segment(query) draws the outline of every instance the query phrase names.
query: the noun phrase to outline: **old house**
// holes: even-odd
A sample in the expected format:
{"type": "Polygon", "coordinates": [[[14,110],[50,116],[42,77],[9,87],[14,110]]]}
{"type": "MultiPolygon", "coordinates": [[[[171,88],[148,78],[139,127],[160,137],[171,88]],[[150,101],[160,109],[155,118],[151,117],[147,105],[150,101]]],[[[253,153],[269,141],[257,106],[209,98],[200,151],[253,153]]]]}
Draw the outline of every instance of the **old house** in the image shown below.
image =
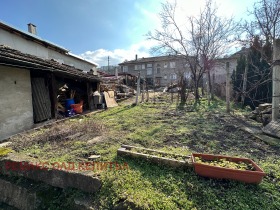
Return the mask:
{"type": "Polygon", "coordinates": [[[0,118],[0,140],[4,139],[14,134],[31,128],[37,123],[56,118],[67,109],[67,100],[70,99],[77,104],[83,104],[83,110],[93,110],[92,92],[98,89],[100,80],[97,76],[93,75],[93,71],[89,71],[96,67],[96,64],[84,60],[72,54],[64,48],[42,39],[36,35],[36,27],[29,23],[29,32],[25,32],[12,27],[7,24],[0,22],[0,118]]]}
{"type": "MultiPolygon", "coordinates": [[[[237,62],[239,58],[242,54],[246,53],[246,49],[242,48],[241,50],[229,56],[223,57],[224,58],[219,58],[214,61],[214,64],[210,71],[211,83],[214,89],[213,88],[214,92],[217,96],[225,97],[226,93],[226,65],[227,61],[229,64],[229,68],[230,80],[233,73],[236,69],[237,65],[237,62]]],[[[204,82],[205,84],[208,80],[206,75],[204,75],[204,82]]]]}
{"type": "Polygon", "coordinates": [[[154,85],[158,87],[163,87],[173,83],[176,83],[179,78],[179,74],[183,73],[187,79],[191,75],[186,63],[186,62],[183,56],[177,55],[160,56],[154,57],[142,58],[138,58],[136,54],[135,60],[127,61],[119,64],[121,67],[121,72],[132,74],[137,76],[139,72],[141,77],[146,79],[150,85],[154,85]]]}

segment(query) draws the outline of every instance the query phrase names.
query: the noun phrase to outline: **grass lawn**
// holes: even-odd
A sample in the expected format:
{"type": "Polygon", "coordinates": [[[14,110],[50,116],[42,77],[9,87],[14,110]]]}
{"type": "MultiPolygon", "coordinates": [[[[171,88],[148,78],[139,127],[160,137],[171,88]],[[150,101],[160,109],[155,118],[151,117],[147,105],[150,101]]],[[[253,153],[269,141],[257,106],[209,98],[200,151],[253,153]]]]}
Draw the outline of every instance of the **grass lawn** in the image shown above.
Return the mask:
{"type": "MultiPolygon", "coordinates": [[[[127,162],[130,170],[117,170],[95,171],[103,181],[103,185],[100,191],[92,196],[96,207],[100,209],[209,209],[280,209],[280,142],[272,145],[264,142],[250,134],[241,130],[233,124],[227,123],[220,118],[225,114],[225,106],[222,101],[216,100],[208,107],[205,100],[201,104],[197,106],[195,110],[186,109],[177,109],[175,104],[171,104],[167,102],[146,103],[134,106],[124,104],[106,111],[70,120],[58,125],[38,130],[14,139],[13,150],[34,157],[40,160],[55,161],[86,161],[89,155],[102,155],[98,161],[106,161],[122,163],[127,162]],[[118,157],[116,152],[121,144],[125,144],[151,148],[186,155],[196,152],[227,155],[232,156],[246,157],[254,160],[267,174],[260,185],[253,185],[227,180],[216,180],[197,176],[192,168],[186,169],[175,169],[157,165],[138,159],[118,157]]],[[[245,112],[235,111],[236,116],[241,117],[245,112]]]]}

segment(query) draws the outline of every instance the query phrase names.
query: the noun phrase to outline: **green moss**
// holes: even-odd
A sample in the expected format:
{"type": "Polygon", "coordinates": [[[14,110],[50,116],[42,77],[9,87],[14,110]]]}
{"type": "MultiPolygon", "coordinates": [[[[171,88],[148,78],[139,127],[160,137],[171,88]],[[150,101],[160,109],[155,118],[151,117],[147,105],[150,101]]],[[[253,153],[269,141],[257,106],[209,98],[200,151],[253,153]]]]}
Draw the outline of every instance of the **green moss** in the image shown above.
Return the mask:
{"type": "Polygon", "coordinates": [[[5,156],[10,153],[14,151],[10,148],[8,148],[0,147],[0,157],[5,156]]]}

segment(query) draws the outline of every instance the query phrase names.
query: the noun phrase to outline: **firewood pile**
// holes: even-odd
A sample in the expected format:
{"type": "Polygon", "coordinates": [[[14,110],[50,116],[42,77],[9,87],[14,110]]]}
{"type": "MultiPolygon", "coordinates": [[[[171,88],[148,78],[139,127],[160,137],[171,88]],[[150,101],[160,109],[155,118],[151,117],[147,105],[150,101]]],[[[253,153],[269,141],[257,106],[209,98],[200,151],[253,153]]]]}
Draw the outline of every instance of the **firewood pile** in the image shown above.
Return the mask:
{"type": "Polygon", "coordinates": [[[271,120],[272,110],[272,104],[270,103],[263,103],[265,104],[260,104],[255,110],[251,112],[250,118],[257,121],[258,122],[263,123],[263,125],[267,125],[271,120]]]}

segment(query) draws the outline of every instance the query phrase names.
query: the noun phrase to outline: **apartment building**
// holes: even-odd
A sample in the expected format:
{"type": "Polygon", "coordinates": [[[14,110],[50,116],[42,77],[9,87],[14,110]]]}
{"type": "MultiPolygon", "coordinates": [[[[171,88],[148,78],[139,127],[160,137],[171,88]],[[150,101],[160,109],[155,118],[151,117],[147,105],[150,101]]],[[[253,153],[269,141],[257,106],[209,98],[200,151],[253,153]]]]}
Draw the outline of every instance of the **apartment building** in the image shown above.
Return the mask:
{"type": "Polygon", "coordinates": [[[173,83],[177,82],[179,78],[179,74],[184,74],[186,78],[190,78],[191,74],[189,69],[186,64],[186,62],[183,56],[179,55],[157,56],[158,57],[138,58],[136,54],[135,60],[125,61],[119,64],[121,72],[128,73],[136,76],[140,73],[141,78],[145,78],[149,85],[154,85],[157,87],[163,87],[173,83]]]}

